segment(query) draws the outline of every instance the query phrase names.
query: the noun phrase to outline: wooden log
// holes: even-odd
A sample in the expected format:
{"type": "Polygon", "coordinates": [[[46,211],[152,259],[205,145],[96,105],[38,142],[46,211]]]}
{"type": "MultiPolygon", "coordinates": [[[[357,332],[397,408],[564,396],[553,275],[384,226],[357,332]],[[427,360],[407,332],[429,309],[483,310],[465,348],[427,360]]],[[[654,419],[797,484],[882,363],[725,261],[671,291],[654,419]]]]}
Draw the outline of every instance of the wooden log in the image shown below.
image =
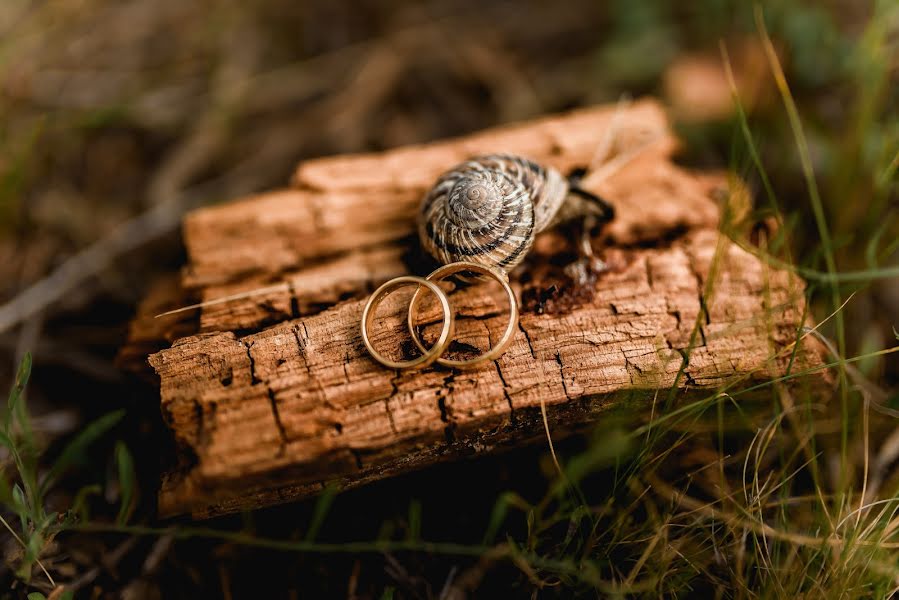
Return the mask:
{"type": "MultiPolygon", "coordinates": [[[[727,192],[722,175],[690,173],[670,162],[676,143],[657,104],[643,100],[616,116],[613,107],[591,109],[439,143],[372,154],[321,159],[299,166],[292,188],[194,212],[184,221],[188,258],[180,285],[187,295],[207,299],[281,282],[284,286],[264,295],[208,307],[194,326],[198,332],[149,357],[160,381],[162,411],[186,459],[164,479],[159,498],[160,514],[202,517],[287,501],[316,493],[328,482],[349,487],[446,460],[525,443],[543,434],[542,404],[554,435],[582,427],[613,405],[645,408],[659,392],[675,386],[681,396],[709,395],[722,385],[742,387],[784,374],[804,306],[803,282],[788,272],[770,269],[750,253],[717,234],[717,199],[727,192]],[[609,178],[587,178],[586,187],[613,202],[618,215],[594,242],[611,268],[583,285],[570,280],[561,266],[572,252],[572,232],[560,229],[540,236],[532,253],[512,278],[524,304],[519,331],[506,355],[480,369],[462,372],[438,368],[398,373],[373,362],[362,345],[358,326],[365,295],[380,282],[415,268],[414,216],[419,198],[437,174],[471,154],[497,150],[520,153],[568,172],[590,164],[614,118],[617,123],[611,161],[637,147],[643,150],[609,178]]],[[[460,311],[455,349],[486,348],[505,327],[505,307],[482,285],[455,291],[452,302],[460,311]]],[[[410,349],[399,326],[379,329],[374,341],[381,348],[410,349]]],[[[795,355],[794,371],[820,365],[819,349],[805,340],[795,355]]],[[[438,316],[429,311],[422,324],[425,336],[432,334],[438,316]]],[[[399,298],[385,304],[384,313],[402,314],[399,298]]]]}

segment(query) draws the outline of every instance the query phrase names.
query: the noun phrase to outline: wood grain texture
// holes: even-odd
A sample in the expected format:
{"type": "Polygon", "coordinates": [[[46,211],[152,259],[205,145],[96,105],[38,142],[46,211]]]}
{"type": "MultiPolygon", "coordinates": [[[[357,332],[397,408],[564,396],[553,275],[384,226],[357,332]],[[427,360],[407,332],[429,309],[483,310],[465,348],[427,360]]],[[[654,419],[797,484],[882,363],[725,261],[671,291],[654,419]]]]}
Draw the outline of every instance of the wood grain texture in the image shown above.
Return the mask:
{"type": "MultiPolygon", "coordinates": [[[[572,251],[572,230],[555,230],[539,236],[531,255],[512,277],[524,303],[519,331],[506,355],[476,371],[428,370],[396,373],[373,362],[362,345],[359,327],[364,297],[375,286],[393,276],[418,269],[413,220],[420,196],[439,173],[471,154],[493,151],[521,153],[566,172],[590,164],[613,118],[614,108],[591,109],[438,143],[375,154],[326,158],[302,164],[295,173],[292,188],[194,212],[184,221],[188,258],[179,289],[188,296],[208,299],[276,283],[281,287],[264,295],[208,307],[192,325],[197,331],[149,357],[160,382],[162,412],[180,447],[184,462],[164,479],[159,499],[160,514],[203,517],[286,501],[316,493],[329,481],[347,487],[443,461],[522,444],[542,435],[541,401],[555,435],[585,426],[610,407],[626,404],[644,410],[658,392],[676,386],[684,396],[707,396],[725,384],[739,388],[783,375],[804,307],[803,282],[787,272],[770,269],[751,254],[717,234],[718,200],[728,190],[723,175],[690,173],[670,161],[676,144],[659,105],[643,100],[619,115],[613,157],[639,146],[645,151],[608,179],[588,179],[587,188],[614,203],[618,215],[594,242],[610,268],[585,285],[576,285],[561,268],[572,251]]],[[[451,299],[460,312],[456,348],[486,348],[505,328],[505,307],[482,284],[455,290],[451,299]]],[[[383,327],[374,335],[376,346],[408,354],[410,343],[399,327],[383,327]]],[[[797,353],[794,371],[820,365],[819,349],[804,342],[797,353]]],[[[428,312],[421,323],[425,338],[435,329],[439,315],[428,312]]],[[[396,322],[403,308],[395,298],[381,309],[396,322]]]]}

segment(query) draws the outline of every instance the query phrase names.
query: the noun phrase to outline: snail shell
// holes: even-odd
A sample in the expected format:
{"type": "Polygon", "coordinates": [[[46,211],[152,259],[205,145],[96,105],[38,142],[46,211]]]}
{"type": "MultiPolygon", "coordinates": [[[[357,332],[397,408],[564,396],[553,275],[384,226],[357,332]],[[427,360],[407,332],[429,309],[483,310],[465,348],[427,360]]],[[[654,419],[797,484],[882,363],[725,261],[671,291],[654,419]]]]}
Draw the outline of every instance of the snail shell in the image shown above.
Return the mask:
{"type": "Polygon", "coordinates": [[[569,182],[557,171],[518,156],[501,154],[474,157],[443,174],[422,201],[418,221],[418,231],[423,248],[443,265],[458,261],[471,261],[509,271],[521,262],[533,244],[535,235],[550,225],[568,196],[569,182]]]}

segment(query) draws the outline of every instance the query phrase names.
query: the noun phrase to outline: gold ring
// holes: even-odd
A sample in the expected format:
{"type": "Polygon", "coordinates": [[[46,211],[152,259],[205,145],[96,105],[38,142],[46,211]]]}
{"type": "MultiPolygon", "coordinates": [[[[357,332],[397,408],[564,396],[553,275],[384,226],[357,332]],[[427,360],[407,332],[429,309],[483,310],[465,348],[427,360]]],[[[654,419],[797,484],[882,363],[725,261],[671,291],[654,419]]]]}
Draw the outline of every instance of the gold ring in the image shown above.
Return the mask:
{"type": "Polygon", "coordinates": [[[402,276],[393,279],[380,286],[369,299],[364,308],[362,316],[362,335],[365,346],[373,358],[385,366],[394,369],[408,369],[428,366],[438,359],[448,347],[454,329],[454,316],[445,292],[437,285],[426,279],[415,276],[402,276]],[[410,284],[418,285],[415,294],[417,298],[422,285],[436,295],[439,300],[443,313],[443,326],[437,342],[428,351],[416,340],[417,345],[423,352],[422,356],[406,361],[392,361],[380,354],[373,346],[369,337],[368,330],[375,316],[375,312],[378,306],[389,293],[398,288],[410,284]]]}
{"type": "MultiPolygon", "coordinates": [[[[444,366],[463,369],[472,367],[486,361],[492,361],[501,356],[511,342],[518,325],[519,313],[518,305],[514,292],[509,284],[507,276],[481,264],[469,262],[455,262],[441,267],[434,271],[425,279],[429,282],[438,282],[453,274],[465,271],[470,271],[486,275],[495,279],[502,285],[508,296],[510,305],[510,315],[508,325],[499,343],[485,353],[473,359],[461,360],[438,358],[437,363],[444,366]]],[[[425,351],[424,345],[417,335],[414,324],[414,313],[420,298],[420,287],[411,298],[407,320],[407,324],[413,340],[421,350],[425,351]]]]}

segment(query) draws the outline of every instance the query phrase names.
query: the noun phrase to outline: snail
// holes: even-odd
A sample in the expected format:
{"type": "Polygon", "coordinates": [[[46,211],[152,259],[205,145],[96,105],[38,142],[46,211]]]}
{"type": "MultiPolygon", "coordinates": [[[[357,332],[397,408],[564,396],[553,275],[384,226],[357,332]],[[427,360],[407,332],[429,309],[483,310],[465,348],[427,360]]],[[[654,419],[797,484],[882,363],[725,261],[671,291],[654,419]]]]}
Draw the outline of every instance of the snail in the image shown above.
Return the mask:
{"type": "Polygon", "coordinates": [[[577,175],[567,178],[554,168],[543,166],[524,157],[508,154],[492,154],[474,157],[458,165],[441,175],[422,201],[418,215],[418,233],[422,248],[441,264],[463,261],[474,262],[509,272],[522,261],[533,244],[536,234],[558,223],[580,217],[589,217],[603,221],[611,219],[614,213],[610,205],[598,197],[579,188],[577,175]]]}

